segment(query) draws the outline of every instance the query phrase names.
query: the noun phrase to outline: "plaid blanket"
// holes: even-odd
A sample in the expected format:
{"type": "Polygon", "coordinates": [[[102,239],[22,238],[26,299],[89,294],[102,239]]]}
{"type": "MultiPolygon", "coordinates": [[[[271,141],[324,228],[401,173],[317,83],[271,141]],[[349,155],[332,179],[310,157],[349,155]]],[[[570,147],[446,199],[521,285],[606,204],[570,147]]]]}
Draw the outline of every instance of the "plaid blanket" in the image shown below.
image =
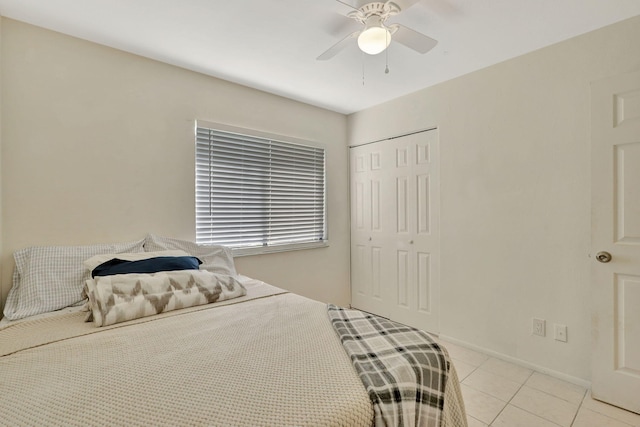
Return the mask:
{"type": "Polygon", "coordinates": [[[373,315],[356,310],[346,310],[329,303],[328,308],[329,317],[345,349],[368,392],[374,408],[376,426],[429,426],[438,427],[442,425],[445,388],[451,365],[448,353],[425,332],[373,315]]]}

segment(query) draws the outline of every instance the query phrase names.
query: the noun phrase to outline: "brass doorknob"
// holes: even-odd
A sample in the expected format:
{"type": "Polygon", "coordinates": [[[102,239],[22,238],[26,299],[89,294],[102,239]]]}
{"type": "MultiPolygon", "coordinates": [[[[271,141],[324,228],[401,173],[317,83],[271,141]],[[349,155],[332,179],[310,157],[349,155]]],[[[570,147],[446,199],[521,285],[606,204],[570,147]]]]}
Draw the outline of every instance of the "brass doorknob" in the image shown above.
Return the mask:
{"type": "Polygon", "coordinates": [[[612,259],[612,255],[609,253],[605,251],[601,251],[596,254],[596,258],[599,262],[603,263],[607,263],[611,261],[612,259]]]}

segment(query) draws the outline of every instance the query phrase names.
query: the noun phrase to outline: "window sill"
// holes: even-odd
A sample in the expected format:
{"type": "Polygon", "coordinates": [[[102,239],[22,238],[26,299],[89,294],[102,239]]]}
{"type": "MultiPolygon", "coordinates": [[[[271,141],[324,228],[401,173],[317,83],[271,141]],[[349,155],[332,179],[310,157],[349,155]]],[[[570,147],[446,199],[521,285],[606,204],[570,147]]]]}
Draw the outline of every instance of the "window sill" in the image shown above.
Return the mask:
{"type": "Polygon", "coordinates": [[[245,248],[232,248],[233,257],[239,257],[272,253],[320,248],[329,246],[328,240],[324,240],[324,241],[305,243],[287,244],[272,246],[249,247],[245,248]]]}

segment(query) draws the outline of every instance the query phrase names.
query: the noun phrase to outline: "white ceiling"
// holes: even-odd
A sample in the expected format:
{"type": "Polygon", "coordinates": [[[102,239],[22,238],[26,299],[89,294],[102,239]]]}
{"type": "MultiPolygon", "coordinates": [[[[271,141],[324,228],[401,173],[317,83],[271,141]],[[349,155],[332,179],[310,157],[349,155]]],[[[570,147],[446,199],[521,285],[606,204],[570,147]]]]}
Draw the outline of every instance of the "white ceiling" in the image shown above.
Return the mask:
{"type": "Polygon", "coordinates": [[[360,28],[358,23],[343,16],[351,9],[333,0],[0,0],[0,15],[102,44],[342,113],[351,113],[633,16],[640,15],[640,0],[422,0],[388,21],[400,23],[438,40],[439,44],[429,53],[422,55],[393,42],[388,50],[390,74],[385,74],[385,54],[370,56],[362,54],[354,43],[329,61],[316,61],[316,57],[348,34],[360,28]]]}

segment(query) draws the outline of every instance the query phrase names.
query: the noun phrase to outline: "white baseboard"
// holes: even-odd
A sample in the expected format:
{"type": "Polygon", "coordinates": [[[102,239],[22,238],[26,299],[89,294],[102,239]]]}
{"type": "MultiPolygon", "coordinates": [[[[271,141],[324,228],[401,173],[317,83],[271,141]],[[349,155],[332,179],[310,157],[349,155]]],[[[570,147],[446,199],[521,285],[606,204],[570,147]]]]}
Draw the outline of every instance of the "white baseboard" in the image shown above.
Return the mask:
{"type": "Polygon", "coordinates": [[[591,386],[591,382],[587,380],[569,375],[565,373],[557,371],[541,366],[485,348],[462,341],[455,338],[444,335],[440,335],[439,338],[452,343],[487,355],[499,359],[521,366],[528,368],[533,370],[580,386],[589,389],[591,386]]]}

